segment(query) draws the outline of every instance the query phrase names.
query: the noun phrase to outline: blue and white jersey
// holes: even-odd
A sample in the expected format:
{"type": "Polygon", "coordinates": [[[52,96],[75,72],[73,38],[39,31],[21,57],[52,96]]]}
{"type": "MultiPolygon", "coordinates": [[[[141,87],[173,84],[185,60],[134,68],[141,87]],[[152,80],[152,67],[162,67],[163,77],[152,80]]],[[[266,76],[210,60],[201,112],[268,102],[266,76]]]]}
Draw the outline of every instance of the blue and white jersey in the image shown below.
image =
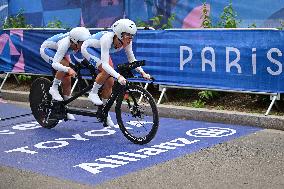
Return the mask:
{"type": "Polygon", "coordinates": [[[42,45],[41,44],[40,52],[41,56],[46,60],[46,48],[56,51],[55,56],[48,60],[52,60],[52,67],[57,70],[59,71],[68,72],[68,70],[69,68],[60,64],[60,63],[65,56],[65,55],[69,54],[73,54],[76,53],[70,47],[70,41],[69,32],[67,33],[61,33],[53,36],[44,41],[42,45]]]}
{"type": "MultiPolygon", "coordinates": [[[[101,63],[103,68],[108,74],[118,79],[119,75],[109,64],[109,60],[111,52],[112,53],[117,52],[123,49],[122,47],[118,49],[115,49],[113,44],[113,40],[115,33],[110,31],[103,31],[92,35],[90,38],[85,41],[81,47],[81,51],[84,57],[89,61],[91,60],[97,62],[98,67],[101,63]],[[96,51],[100,53],[100,57],[96,57],[90,53],[90,51],[86,50],[89,48],[94,48],[95,50],[96,51]]],[[[132,41],[129,45],[124,48],[129,62],[137,61],[136,60],[132,48],[132,41]]],[[[143,69],[138,67],[137,71],[141,71],[143,69]]]]}
{"type": "Polygon", "coordinates": [[[46,41],[49,41],[56,42],[56,43],[64,38],[69,37],[69,32],[65,33],[63,33],[57,34],[47,39],[46,41]]]}
{"type": "MultiPolygon", "coordinates": [[[[111,32],[103,31],[101,32],[99,32],[93,35],[89,38],[91,42],[99,42],[104,35],[108,33],[109,33],[111,32]]],[[[118,49],[115,49],[113,44],[111,40],[111,45],[109,51],[110,54],[117,52],[120,52],[118,51],[122,50],[122,48],[118,49]]],[[[97,51],[101,52],[101,50],[100,45],[96,44],[91,45],[93,46],[89,46],[95,48],[97,51]],[[99,48],[96,48],[97,47],[99,48]]],[[[113,38],[113,35],[110,35],[110,37],[112,36],[113,38]]],[[[114,34],[113,31],[112,33],[114,34]]],[[[103,38],[102,40],[104,40],[103,38]]]]}

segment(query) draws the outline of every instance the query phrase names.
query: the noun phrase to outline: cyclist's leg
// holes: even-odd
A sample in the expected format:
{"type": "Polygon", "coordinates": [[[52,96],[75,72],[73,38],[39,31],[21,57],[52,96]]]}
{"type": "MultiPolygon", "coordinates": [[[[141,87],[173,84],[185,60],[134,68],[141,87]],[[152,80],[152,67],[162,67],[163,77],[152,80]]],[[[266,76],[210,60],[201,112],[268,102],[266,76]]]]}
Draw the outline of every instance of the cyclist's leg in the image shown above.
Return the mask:
{"type": "MultiPolygon", "coordinates": [[[[53,99],[60,101],[64,100],[63,99],[59,93],[58,91],[58,87],[61,83],[61,82],[63,75],[57,72],[55,73],[55,77],[51,86],[49,92],[51,95],[53,99]]],[[[47,48],[40,48],[40,52],[41,56],[45,61],[51,65],[53,62],[53,57],[55,56],[56,52],[55,50],[47,48]]]]}
{"type": "MultiPolygon", "coordinates": [[[[112,91],[112,88],[114,84],[114,80],[113,77],[112,77],[103,70],[102,71],[101,73],[103,73],[107,79],[106,80],[104,83],[102,93],[102,98],[103,104],[105,104],[111,95],[112,91]]],[[[111,127],[114,127],[114,124],[109,113],[108,114],[107,121],[107,125],[111,127]]],[[[113,63],[111,59],[110,58],[109,63],[113,68],[113,63]]]]}
{"type": "MultiPolygon", "coordinates": [[[[66,74],[66,73],[60,71],[56,71],[54,80],[53,81],[52,85],[49,92],[55,100],[62,101],[63,99],[58,90],[59,84],[60,86],[62,82],[63,95],[69,96],[70,95],[71,87],[71,77],[67,75],[66,74]]],[[[54,55],[55,57],[56,52],[55,50],[47,48],[41,48],[40,51],[40,53],[43,59],[50,64],[52,64],[53,60],[54,55]]],[[[67,58],[63,58],[61,62],[60,63],[65,66],[69,66],[69,62],[67,58]]]]}
{"type": "MultiPolygon", "coordinates": [[[[71,98],[71,76],[64,74],[63,78],[62,79],[62,83],[63,99],[65,100],[69,100],[67,99],[71,98]]],[[[68,67],[70,66],[71,58],[69,56],[65,56],[63,60],[62,59],[61,64],[68,67]]],[[[73,114],[67,113],[67,119],[71,120],[75,120],[75,118],[73,114]]]]}
{"type": "MultiPolygon", "coordinates": [[[[100,72],[97,77],[96,80],[96,82],[101,84],[105,84],[105,83],[108,79],[110,76],[104,69],[103,70],[101,64],[98,68],[100,72]]],[[[111,63],[111,58],[110,61],[111,63]]]]}
{"type": "MultiPolygon", "coordinates": [[[[100,57],[100,53],[91,48],[87,48],[88,55],[85,57],[90,63],[95,64],[97,64],[95,66],[99,69],[100,73],[97,76],[92,90],[90,93],[88,98],[91,99],[94,104],[100,105],[106,102],[110,95],[111,95],[113,83],[113,78],[104,70],[102,68],[100,59],[96,57],[100,57]],[[104,102],[100,101],[102,103],[98,104],[98,99],[100,100],[98,95],[98,91],[99,89],[103,84],[104,86],[102,93],[103,101],[104,102]]],[[[108,113],[107,121],[107,125],[111,127],[114,127],[114,124],[109,114],[108,113]]],[[[110,58],[109,63],[112,67],[113,65],[112,60],[110,58]]]]}
{"type": "MultiPolygon", "coordinates": [[[[101,94],[102,98],[103,104],[107,104],[106,103],[110,96],[112,92],[112,86],[114,85],[114,81],[113,77],[109,76],[107,80],[105,82],[103,86],[102,95],[101,94]]],[[[107,125],[111,127],[114,127],[114,124],[109,113],[108,112],[107,121],[107,125]]]]}
{"type": "MultiPolygon", "coordinates": [[[[104,86],[102,92],[102,98],[107,99],[109,98],[112,92],[112,88],[114,84],[114,80],[113,77],[111,77],[105,70],[104,71],[100,65],[99,70],[101,71],[100,75],[101,73],[101,77],[100,79],[104,82],[104,86]]],[[[110,57],[109,62],[110,66],[113,67],[113,63],[111,58],[110,57]]]]}
{"type": "MultiPolygon", "coordinates": [[[[71,76],[66,74],[63,72],[57,72],[58,78],[62,77],[62,85],[63,95],[68,96],[70,96],[71,90],[71,76]]],[[[67,57],[64,57],[60,63],[65,66],[68,67],[69,67],[70,62],[67,57]]]]}
{"type": "Polygon", "coordinates": [[[114,81],[113,77],[108,76],[108,79],[105,81],[102,92],[102,95],[101,95],[103,99],[107,99],[111,96],[112,90],[113,84],[114,86],[114,81]]]}
{"type": "MultiPolygon", "coordinates": [[[[67,55],[63,58],[68,61],[66,65],[67,67],[71,67],[71,65],[74,65],[78,63],[81,63],[84,59],[83,54],[82,56],[81,52],[75,52],[77,53],[73,53],[69,55],[67,55]]],[[[70,95],[72,95],[71,92],[72,85],[71,81],[71,79],[72,81],[71,76],[67,75],[66,74],[64,79],[66,79],[66,86],[63,92],[63,95],[67,95],[71,97],[70,95]]]]}
{"type": "MultiPolygon", "coordinates": [[[[99,97],[98,94],[98,92],[101,87],[104,83],[105,79],[104,80],[104,75],[101,71],[97,76],[92,88],[91,92],[90,92],[88,97],[94,104],[98,105],[102,105],[103,103],[99,97]]],[[[87,48],[87,52],[88,52],[85,58],[92,64],[96,67],[99,67],[100,61],[101,60],[97,57],[100,57],[100,53],[93,48],[89,48],[91,47],[87,48]]]]}
{"type": "MultiPolygon", "coordinates": [[[[53,84],[51,88],[50,92],[52,95],[54,99],[57,100],[61,101],[63,100],[61,96],[61,99],[58,98],[59,90],[58,92],[58,87],[61,83],[63,95],[68,96],[70,96],[71,88],[71,76],[67,75],[65,72],[57,71],[55,75],[55,80],[54,78],[53,84]],[[55,97],[56,95],[56,98],[54,98],[55,97]]],[[[69,67],[69,61],[65,58],[63,58],[60,63],[65,66],[68,67],[69,67]]]]}
{"type": "Polygon", "coordinates": [[[103,87],[105,80],[106,82],[107,77],[108,77],[105,71],[100,71],[100,72],[97,76],[95,82],[94,81],[93,87],[90,93],[89,92],[89,97],[88,97],[94,104],[98,105],[102,105],[103,103],[100,99],[98,95],[98,92],[101,87],[102,85],[103,87]]]}

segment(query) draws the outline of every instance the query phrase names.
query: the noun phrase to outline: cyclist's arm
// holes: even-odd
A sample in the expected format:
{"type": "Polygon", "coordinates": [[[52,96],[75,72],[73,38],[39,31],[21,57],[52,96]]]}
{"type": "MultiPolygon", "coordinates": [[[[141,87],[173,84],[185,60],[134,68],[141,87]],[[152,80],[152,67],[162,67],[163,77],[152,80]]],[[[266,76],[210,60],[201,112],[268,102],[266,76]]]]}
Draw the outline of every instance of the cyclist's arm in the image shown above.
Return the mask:
{"type": "Polygon", "coordinates": [[[101,56],[102,68],[109,74],[115,78],[117,78],[121,75],[115,71],[109,64],[109,59],[110,57],[109,52],[110,54],[109,50],[111,47],[112,42],[112,38],[107,37],[103,36],[101,39],[101,56]]]}
{"type": "MultiPolygon", "coordinates": [[[[132,62],[137,61],[134,55],[132,48],[132,42],[127,46],[125,47],[125,51],[129,62],[131,63],[132,62]]],[[[144,69],[143,71],[142,67],[137,67],[135,70],[140,73],[142,73],[140,74],[144,73],[144,69]]]]}
{"type": "Polygon", "coordinates": [[[69,41],[67,41],[68,39],[66,40],[62,40],[58,42],[58,48],[56,53],[53,59],[52,67],[56,70],[61,71],[67,73],[69,69],[69,67],[65,66],[60,63],[64,57],[67,51],[68,51],[69,45],[69,41]]]}
{"type": "Polygon", "coordinates": [[[97,39],[89,39],[85,41],[84,41],[81,47],[81,52],[84,58],[85,57],[89,62],[92,57],[93,59],[96,58],[92,56],[87,50],[88,47],[94,47],[94,45],[97,39]]]}

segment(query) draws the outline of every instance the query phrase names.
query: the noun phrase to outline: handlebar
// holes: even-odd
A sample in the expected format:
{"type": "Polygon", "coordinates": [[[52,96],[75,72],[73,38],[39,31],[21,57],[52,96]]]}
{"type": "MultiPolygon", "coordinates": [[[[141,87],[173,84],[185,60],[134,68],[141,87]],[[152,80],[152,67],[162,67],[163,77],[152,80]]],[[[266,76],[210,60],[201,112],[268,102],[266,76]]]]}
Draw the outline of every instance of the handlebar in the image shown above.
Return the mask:
{"type": "Polygon", "coordinates": [[[129,71],[141,66],[145,66],[145,60],[141,60],[143,61],[135,61],[131,63],[121,64],[117,65],[117,69],[121,72],[122,71],[129,71]]]}
{"type": "MultiPolygon", "coordinates": [[[[146,79],[144,77],[140,76],[134,76],[133,79],[146,79]]],[[[146,80],[152,82],[151,83],[155,81],[156,81],[154,77],[152,75],[149,80],[148,79],[146,80]]]]}
{"type": "Polygon", "coordinates": [[[135,61],[131,63],[120,64],[118,65],[117,66],[118,71],[123,77],[128,78],[133,78],[134,76],[132,72],[132,70],[138,67],[146,65],[145,64],[145,60],[141,60],[143,61],[135,61]]]}

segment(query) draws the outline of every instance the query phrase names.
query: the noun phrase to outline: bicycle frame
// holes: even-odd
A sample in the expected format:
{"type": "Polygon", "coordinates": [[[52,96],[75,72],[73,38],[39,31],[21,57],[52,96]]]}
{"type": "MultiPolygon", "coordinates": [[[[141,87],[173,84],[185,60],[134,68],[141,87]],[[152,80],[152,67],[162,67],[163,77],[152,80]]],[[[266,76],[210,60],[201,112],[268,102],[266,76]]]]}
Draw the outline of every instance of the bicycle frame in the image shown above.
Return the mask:
{"type": "MultiPolygon", "coordinates": [[[[105,105],[98,106],[98,108],[96,112],[85,110],[73,108],[66,107],[66,105],[67,105],[76,99],[92,89],[93,85],[89,85],[69,99],[65,101],[63,101],[63,103],[66,108],[66,112],[69,113],[73,114],[86,116],[97,117],[98,120],[105,123],[108,113],[115,101],[119,94],[127,85],[126,86],[120,85],[116,80],[115,83],[113,87],[112,93],[105,105]]],[[[72,65],[72,67],[77,73],[77,77],[79,85],[83,81],[82,76],[80,72],[82,68],[88,68],[91,73],[93,81],[97,76],[96,72],[96,68],[88,62],[84,62],[81,64],[85,67],[81,67],[80,64],[76,65],[72,65]]]]}
{"type": "MultiPolygon", "coordinates": [[[[82,110],[73,108],[66,107],[67,114],[68,113],[69,113],[86,116],[96,117],[101,121],[105,121],[105,120],[107,117],[108,113],[111,108],[113,104],[120,92],[125,86],[120,85],[118,82],[115,82],[115,84],[113,88],[113,91],[109,99],[105,105],[98,106],[98,110],[95,112],[86,110],[82,110]]],[[[63,101],[63,104],[66,105],[70,103],[79,97],[83,95],[88,91],[91,90],[93,85],[89,85],[80,92],[69,99],[65,101],[63,101]]]]}

